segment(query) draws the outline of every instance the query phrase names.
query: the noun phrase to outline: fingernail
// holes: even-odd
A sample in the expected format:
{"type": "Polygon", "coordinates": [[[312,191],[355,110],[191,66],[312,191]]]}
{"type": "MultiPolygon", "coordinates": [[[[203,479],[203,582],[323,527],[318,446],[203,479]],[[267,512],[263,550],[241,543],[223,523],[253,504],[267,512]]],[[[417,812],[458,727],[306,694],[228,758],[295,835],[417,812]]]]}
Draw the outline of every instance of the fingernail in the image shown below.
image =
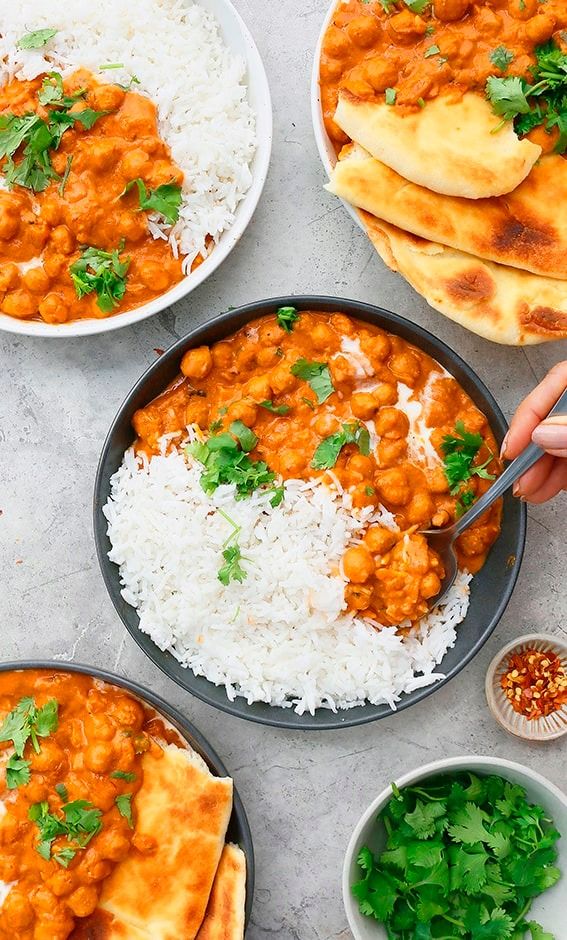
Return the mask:
{"type": "Polygon", "coordinates": [[[555,423],[551,421],[545,421],[535,428],[532,434],[532,441],[541,448],[548,450],[562,450],[567,449],[567,425],[563,424],[555,423]]]}
{"type": "Polygon", "coordinates": [[[513,486],[513,494],[516,498],[520,496],[520,481],[517,481],[513,486]]]}
{"type": "Polygon", "coordinates": [[[502,442],[501,448],[500,451],[500,457],[502,458],[505,456],[506,452],[509,435],[509,432],[507,432],[502,442]]]}

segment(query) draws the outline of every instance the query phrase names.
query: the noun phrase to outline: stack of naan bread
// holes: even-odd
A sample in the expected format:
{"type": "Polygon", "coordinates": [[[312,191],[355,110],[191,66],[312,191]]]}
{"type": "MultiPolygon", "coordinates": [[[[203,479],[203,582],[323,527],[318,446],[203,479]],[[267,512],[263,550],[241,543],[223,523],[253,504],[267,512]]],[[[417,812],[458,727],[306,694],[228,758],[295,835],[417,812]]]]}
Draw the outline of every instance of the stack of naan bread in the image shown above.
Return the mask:
{"type": "Polygon", "coordinates": [[[532,344],[567,337],[567,160],[556,154],[542,154],[540,146],[516,136],[511,122],[501,122],[482,95],[471,92],[453,99],[448,94],[426,102],[421,110],[407,114],[384,103],[365,101],[342,89],[334,120],[353,142],[342,149],[326,188],[358,209],[369,236],[383,260],[402,275],[437,310],[476,333],[496,342],[514,345],[532,344]]]}
{"type": "Polygon", "coordinates": [[[149,751],[143,757],[143,783],[134,800],[136,819],[136,840],[139,844],[145,840],[153,847],[151,851],[137,851],[134,845],[125,860],[119,863],[105,881],[97,910],[74,930],[71,940],[243,940],[245,925],[246,859],[240,847],[224,842],[233,804],[232,779],[213,776],[204,762],[194,751],[169,744],[161,752],[149,751]]]}

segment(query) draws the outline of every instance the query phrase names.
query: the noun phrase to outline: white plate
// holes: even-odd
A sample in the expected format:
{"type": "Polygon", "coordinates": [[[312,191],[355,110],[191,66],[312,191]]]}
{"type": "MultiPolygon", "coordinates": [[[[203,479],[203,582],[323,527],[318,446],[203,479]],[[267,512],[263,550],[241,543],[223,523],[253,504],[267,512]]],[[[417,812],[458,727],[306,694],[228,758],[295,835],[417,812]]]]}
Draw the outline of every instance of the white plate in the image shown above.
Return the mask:
{"type": "MultiPolygon", "coordinates": [[[[311,110],[313,130],[317,147],[325,171],[329,176],[337,161],[335,151],[326,131],[321,105],[319,78],[319,68],[322,45],[324,37],[335,11],[340,4],[340,0],[333,0],[324,20],[315,50],[311,81],[311,110]]],[[[356,224],[364,230],[356,209],[346,201],[341,199],[343,205],[356,224]]]]}
{"type": "MultiPolygon", "coordinates": [[[[535,899],[528,917],[540,922],[545,930],[554,934],[558,940],[565,940],[565,896],[567,876],[567,796],[544,777],[521,764],[498,758],[469,756],[440,760],[418,768],[395,781],[397,786],[401,788],[440,774],[461,771],[468,771],[485,775],[495,774],[524,787],[527,792],[528,799],[543,806],[551,817],[562,837],[558,843],[559,858],[556,863],[562,872],[562,877],[554,887],[535,899]]],[[[375,852],[381,850],[385,842],[384,832],[376,822],[376,817],[392,796],[392,789],[389,785],[367,809],[359,821],[348,844],[343,869],[343,899],[349,925],[355,940],[386,940],[386,931],[378,922],[361,914],[356,899],[351,892],[351,885],[361,878],[356,860],[361,847],[366,844],[375,852]]]]}
{"type": "Polygon", "coordinates": [[[51,324],[35,320],[22,320],[0,313],[0,330],[26,335],[62,338],[100,333],[121,328],[137,322],[157,313],[186,296],[202,283],[220,266],[239,240],[249,223],[260,198],[268,172],[272,143],[272,109],[270,91],[264,66],[254,41],[246,25],[229,0],[198,0],[199,4],[213,14],[219,22],[224,40],[233,52],[243,57],[247,66],[248,99],[256,117],[257,148],[252,164],[252,185],[237,208],[233,225],[223,233],[216,247],[200,266],[171,289],[150,302],[132,310],[107,317],[72,321],[64,324],[51,324]]]}

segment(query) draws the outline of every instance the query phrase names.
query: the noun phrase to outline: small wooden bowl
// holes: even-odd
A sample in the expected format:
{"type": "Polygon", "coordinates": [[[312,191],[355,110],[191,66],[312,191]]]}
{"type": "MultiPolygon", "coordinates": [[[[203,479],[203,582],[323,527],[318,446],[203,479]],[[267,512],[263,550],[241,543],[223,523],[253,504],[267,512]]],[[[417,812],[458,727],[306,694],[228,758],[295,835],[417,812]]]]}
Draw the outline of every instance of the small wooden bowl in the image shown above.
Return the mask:
{"type": "Polygon", "coordinates": [[[533,649],[546,653],[553,653],[560,657],[563,668],[567,673],[567,643],[554,636],[537,633],[520,637],[506,645],[492,661],[487,671],[485,687],[488,704],[493,715],[502,727],[510,733],[525,740],[542,742],[560,738],[567,733],[567,706],[545,717],[529,720],[514,710],[501,686],[501,679],[506,672],[511,655],[533,649]]]}

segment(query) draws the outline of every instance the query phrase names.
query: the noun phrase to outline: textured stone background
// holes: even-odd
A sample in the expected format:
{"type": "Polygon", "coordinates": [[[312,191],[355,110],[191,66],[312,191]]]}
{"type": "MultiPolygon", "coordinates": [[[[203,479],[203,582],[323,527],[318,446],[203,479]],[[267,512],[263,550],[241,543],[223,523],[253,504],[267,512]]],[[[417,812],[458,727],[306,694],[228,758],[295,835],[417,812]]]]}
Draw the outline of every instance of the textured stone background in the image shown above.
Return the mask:
{"type": "Polygon", "coordinates": [[[566,744],[535,747],[515,741],[498,728],[486,710],[483,687],[486,666],[501,645],[519,633],[536,630],[566,634],[565,498],[530,510],[528,546],[520,580],[507,611],[494,636],[461,676],[417,708],[376,724],[353,730],[304,734],[277,731],[230,718],[187,696],[150,664],[122,628],[107,597],[95,557],[91,529],[91,500],[96,463],[106,431],[121,400],[155,355],[155,347],[165,347],[199,323],[232,305],[288,292],[323,292],[379,303],[421,323],[457,350],[479,373],[508,415],[554,362],[567,357],[567,343],[522,350],[500,348],[469,334],[429,308],[399,277],[387,271],[339,203],[323,191],[324,177],[310,128],[309,85],[312,54],[327,3],[313,0],[234,0],[257,40],[268,71],[274,103],[274,152],[264,196],[247,233],[215,276],[173,309],[133,327],[105,335],[54,342],[2,334],[0,384],[0,616],[3,660],[41,657],[95,664],[140,680],[180,708],[213,743],[234,775],[249,814],[256,846],[257,891],[249,940],[345,940],[349,937],[340,896],[340,870],[347,839],[362,810],[390,779],[434,758],[470,753],[499,755],[527,763],[560,785],[565,779],[566,744]]]}

